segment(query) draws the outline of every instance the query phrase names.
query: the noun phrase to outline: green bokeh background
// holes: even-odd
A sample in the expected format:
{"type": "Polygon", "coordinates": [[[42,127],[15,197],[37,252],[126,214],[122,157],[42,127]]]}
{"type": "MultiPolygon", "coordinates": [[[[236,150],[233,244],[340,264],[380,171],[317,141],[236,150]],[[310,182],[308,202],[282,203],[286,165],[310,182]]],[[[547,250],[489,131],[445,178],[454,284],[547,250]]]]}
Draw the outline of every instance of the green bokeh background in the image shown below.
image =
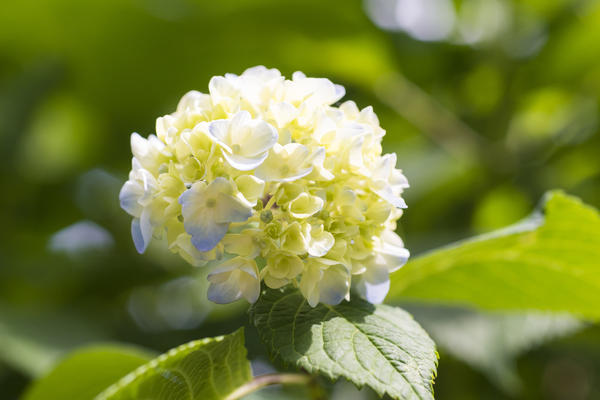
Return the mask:
{"type": "MultiPolygon", "coordinates": [[[[398,152],[398,163],[412,184],[405,197],[409,207],[401,221],[400,232],[412,254],[458,239],[504,226],[527,215],[546,190],[560,188],[600,207],[600,2],[588,0],[444,0],[412,1],[234,0],[214,1],[186,0],[23,0],[3,3],[0,20],[0,398],[17,399],[32,377],[43,374],[57,357],[80,344],[99,341],[124,341],[161,351],[192,339],[229,332],[247,321],[244,303],[220,308],[205,301],[203,271],[193,269],[155,244],[143,257],[135,252],[129,233],[130,218],[118,208],[118,192],[130,168],[129,134],[134,131],[146,136],[153,132],[155,118],[173,111],[179,98],[190,89],[206,91],[210,77],[260,64],[280,69],[286,77],[298,69],[310,76],[323,76],[346,87],[347,96],[362,106],[373,105],[386,132],[385,152],[398,152]],[[85,219],[102,240],[81,235],[68,246],[56,244],[55,233],[85,219]]],[[[435,396],[441,399],[590,399],[600,397],[600,333],[592,327],[521,355],[516,368],[524,384],[520,392],[511,392],[442,351],[435,396]]],[[[250,357],[258,357],[263,349],[249,329],[250,357]]],[[[344,387],[334,389],[358,398],[371,398],[371,393],[344,387]]]]}

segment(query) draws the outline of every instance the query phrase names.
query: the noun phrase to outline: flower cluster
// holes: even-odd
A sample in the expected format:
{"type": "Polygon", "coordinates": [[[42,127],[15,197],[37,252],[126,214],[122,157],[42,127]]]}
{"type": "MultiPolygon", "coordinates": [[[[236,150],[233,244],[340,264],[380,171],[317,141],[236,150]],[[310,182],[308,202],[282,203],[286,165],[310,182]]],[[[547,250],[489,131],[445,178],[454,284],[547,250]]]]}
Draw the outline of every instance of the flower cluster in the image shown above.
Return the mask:
{"type": "Polygon", "coordinates": [[[406,206],[400,194],[409,184],[396,165],[396,154],[382,155],[381,140],[385,133],[371,107],[360,110],[352,100],[334,106],[345,94],[344,88],[323,78],[310,78],[298,71],[288,81],[276,70],[260,66],[246,70],[243,74],[212,77],[207,95],[193,90],[182,98],[175,113],[157,119],[156,134],[146,139],[135,133],[131,136],[132,170],[120,193],[121,207],[134,217],[131,228],[136,249],[142,254],[153,238],[166,237],[169,248],[195,266],[215,265],[209,275],[209,299],[218,303],[227,303],[243,297],[251,303],[258,299],[261,281],[273,289],[292,283],[298,287],[312,307],[320,302],[333,305],[349,298],[351,287],[370,302],[380,303],[389,289],[389,274],[403,265],[410,255],[395,232],[397,220],[406,206]]]}

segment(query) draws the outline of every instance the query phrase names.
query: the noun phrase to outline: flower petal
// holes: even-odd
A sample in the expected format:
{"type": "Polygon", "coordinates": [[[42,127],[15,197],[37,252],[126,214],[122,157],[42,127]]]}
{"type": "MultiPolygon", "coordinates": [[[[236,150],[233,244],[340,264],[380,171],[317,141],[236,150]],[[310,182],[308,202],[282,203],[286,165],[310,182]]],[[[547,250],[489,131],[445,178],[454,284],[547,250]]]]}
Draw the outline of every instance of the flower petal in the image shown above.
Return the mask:
{"type": "Polygon", "coordinates": [[[222,144],[228,145],[229,141],[229,134],[230,128],[229,130],[230,125],[229,121],[223,119],[217,120],[211,122],[208,127],[209,133],[215,140],[222,144]]]}
{"type": "Polygon", "coordinates": [[[216,206],[213,211],[214,213],[213,218],[217,223],[244,222],[252,215],[252,209],[248,205],[243,203],[239,200],[225,193],[219,193],[217,196],[216,206]]]}
{"type": "Polygon", "coordinates": [[[307,218],[317,213],[323,208],[324,202],[320,197],[310,195],[305,192],[303,192],[290,202],[289,206],[289,210],[290,214],[296,218],[302,219],[307,218]]]}
{"type": "Polygon", "coordinates": [[[343,265],[335,265],[330,267],[329,267],[324,271],[320,283],[319,281],[320,302],[331,305],[338,305],[348,294],[350,285],[348,272],[343,265]]]}
{"type": "Polygon", "coordinates": [[[131,215],[135,217],[139,217],[142,211],[142,208],[138,201],[144,194],[143,187],[137,182],[129,180],[123,186],[120,191],[119,195],[119,199],[121,208],[131,215]]]}
{"type": "Polygon", "coordinates": [[[140,224],[140,220],[137,218],[133,218],[131,225],[131,232],[134,244],[137,251],[140,254],[144,253],[148,246],[149,242],[150,241],[146,241],[142,232],[140,224]]]}
{"type": "Polygon", "coordinates": [[[254,206],[259,198],[262,198],[264,193],[265,183],[264,181],[252,175],[242,175],[234,180],[239,191],[243,194],[244,198],[254,206]]]}
{"type": "Polygon", "coordinates": [[[270,124],[261,120],[254,120],[249,123],[248,127],[251,129],[251,136],[246,138],[244,142],[239,144],[241,147],[241,154],[248,156],[255,156],[267,151],[272,148],[278,139],[278,134],[276,129],[270,124]]]}
{"type": "Polygon", "coordinates": [[[390,286],[389,271],[384,267],[371,266],[363,274],[359,275],[357,284],[356,285],[356,289],[362,297],[363,297],[372,304],[379,304],[383,302],[389,290],[390,286]]]}
{"type": "Polygon", "coordinates": [[[321,257],[326,255],[333,246],[335,242],[335,239],[331,233],[323,230],[322,226],[316,229],[313,226],[310,230],[308,249],[307,249],[309,254],[314,257],[321,257]]]}
{"type": "Polygon", "coordinates": [[[260,290],[260,283],[258,277],[258,269],[255,261],[246,259],[241,257],[235,257],[224,262],[213,270],[207,277],[211,284],[208,291],[208,298],[212,301],[221,304],[233,302],[243,296],[246,300],[252,303],[257,300],[260,290]]]}
{"type": "Polygon", "coordinates": [[[207,298],[211,301],[218,304],[227,304],[235,301],[241,298],[242,294],[237,282],[233,273],[229,273],[228,279],[221,283],[211,283],[208,289],[207,294],[207,298]]]}
{"type": "Polygon", "coordinates": [[[224,150],[222,150],[222,154],[231,167],[241,171],[249,171],[254,169],[261,165],[267,157],[268,153],[266,152],[253,157],[247,157],[235,154],[231,154],[224,150]]]}
{"type": "Polygon", "coordinates": [[[217,103],[224,98],[233,98],[237,97],[238,93],[237,89],[230,79],[225,78],[220,76],[214,76],[209,82],[209,93],[217,103]]]}

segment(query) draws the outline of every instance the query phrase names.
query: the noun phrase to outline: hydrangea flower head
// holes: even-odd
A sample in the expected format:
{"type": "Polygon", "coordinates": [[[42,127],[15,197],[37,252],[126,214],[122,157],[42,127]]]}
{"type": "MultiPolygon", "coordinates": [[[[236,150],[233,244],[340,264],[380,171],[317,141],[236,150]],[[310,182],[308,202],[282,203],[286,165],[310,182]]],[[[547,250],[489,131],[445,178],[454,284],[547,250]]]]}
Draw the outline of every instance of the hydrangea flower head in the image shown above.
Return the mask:
{"type": "Polygon", "coordinates": [[[227,303],[242,298],[254,303],[259,296],[261,282],[274,289],[289,285],[296,285],[312,307],[320,302],[333,305],[350,298],[351,289],[374,304],[383,301],[389,288],[389,274],[407,262],[409,253],[395,232],[396,223],[406,205],[401,196],[408,182],[396,165],[396,154],[382,155],[381,140],[385,133],[371,107],[360,110],[352,100],[335,105],[345,94],[344,88],[322,78],[310,78],[299,72],[294,73],[291,80],[285,79],[278,70],[258,66],[238,75],[228,74],[210,79],[209,94],[191,91],[182,98],[175,112],[157,119],[156,134],[146,139],[135,133],[131,136],[132,170],[120,193],[121,207],[133,217],[131,229],[136,250],[143,253],[153,238],[165,237],[170,249],[195,266],[210,266],[208,298],[217,303],[227,303]]]}

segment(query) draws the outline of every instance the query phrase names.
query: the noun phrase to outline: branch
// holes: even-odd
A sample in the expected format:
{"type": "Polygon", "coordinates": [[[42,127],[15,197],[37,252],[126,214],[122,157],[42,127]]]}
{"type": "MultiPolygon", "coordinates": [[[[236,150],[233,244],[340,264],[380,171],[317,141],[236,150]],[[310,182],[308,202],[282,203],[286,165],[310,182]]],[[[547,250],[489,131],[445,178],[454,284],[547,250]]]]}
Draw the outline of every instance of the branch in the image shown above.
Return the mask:
{"type": "Polygon", "coordinates": [[[271,374],[267,374],[255,377],[254,379],[238,388],[224,399],[227,400],[238,400],[249,394],[269,385],[281,384],[296,385],[310,385],[312,380],[310,376],[305,374],[283,373],[282,374],[275,373],[271,374]]]}

